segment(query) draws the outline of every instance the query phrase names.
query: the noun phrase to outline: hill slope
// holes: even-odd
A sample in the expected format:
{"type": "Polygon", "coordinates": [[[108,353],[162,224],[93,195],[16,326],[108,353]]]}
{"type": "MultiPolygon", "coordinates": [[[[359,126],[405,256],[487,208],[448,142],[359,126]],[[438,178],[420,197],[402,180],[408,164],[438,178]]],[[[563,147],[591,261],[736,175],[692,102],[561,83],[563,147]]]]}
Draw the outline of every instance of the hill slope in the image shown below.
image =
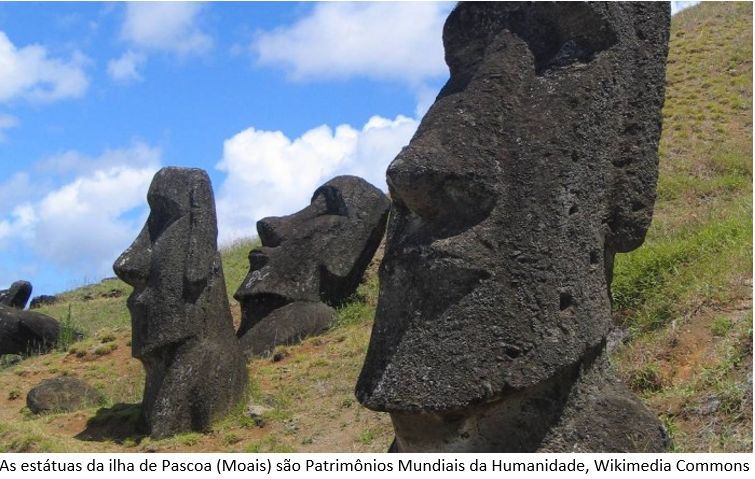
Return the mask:
{"type": "MultiPolygon", "coordinates": [[[[752,3],[703,3],[673,17],[660,162],[659,194],[654,220],[645,245],[631,254],[617,256],[613,288],[620,342],[612,358],[621,376],[666,423],[678,451],[752,451],[752,433],[752,3]]],[[[261,359],[250,362],[250,400],[269,408],[260,421],[249,419],[241,408],[204,435],[191,433],[156,442],[136,435],[133,430],[143,381],[142,365],[130,357],[130,325],[125,300],[130,288],[114,279],[63,294],[61,303],[41,309],[86,336],[75,344],[72,336],[57,352],[30,358],[0,372],[0,451],[385,451],[393,436],[388,416],[363,409],[353,398],[353,388],[364,357],[377,297],[376,260],[353,301],[339,311],[339,325],[323,336],[308,339],[300,345],[279,349],[281,360],[261,359]],[[100,408],[36,418],[23,407],[27,390],[42,379],[66,373],[83,378],[102,391],[108,401],[100,408]]],[[[246,273],[249,241],[223,251],[228,290],[231,295],[246,273]]],[[[239,306],[232,301],[236,319],[239,306]]]]}

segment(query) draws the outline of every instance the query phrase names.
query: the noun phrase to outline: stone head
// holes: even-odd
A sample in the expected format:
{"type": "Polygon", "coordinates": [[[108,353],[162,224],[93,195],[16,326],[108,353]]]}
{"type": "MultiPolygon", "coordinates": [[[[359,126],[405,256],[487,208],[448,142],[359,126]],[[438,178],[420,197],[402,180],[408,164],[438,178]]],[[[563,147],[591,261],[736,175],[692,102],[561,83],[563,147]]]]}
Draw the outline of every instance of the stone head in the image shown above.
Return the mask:
{"type": "Polygon", "coordinates": [[[360,178],[352,176],[340,176],[332,179],[316,189],[308,206],[296,213],[282,217],[266,217],[257,222],[257,229],[262,246],[251,251],[249,256],[250,270],[234,297],[242,304],[243,316],[240,334],[244,333],[269,312],[293,301],[320,301],[333,306],[338,305],[355,291],[363,273],[383,235],[386,218],[390,202],[381,191],[360,178]]]}
{"type": "Polygon", "coordinates": [[[131,314],[133,335],[132,348],[135,357],[141,357],[156,349],[181,341],[185,338],[205,333],[200,311],[195,311],[205,290],[208,279],[218,267],[217,234],[214,200],[209,177],[202,169],[167,167],[157,172],[150,186],[147,197],[151,212],[145,225],[131,246],[124,251],[114,264],[115,274],[134,288],[127,302],[131,314]]]}
{"type": "Polygon", "coordinates": [[[445,24],[443,40],[451,76],[412,139],[389,166],[387,175],[393,206],[389,220],[378,307],[367,358],[357,386],[359,401],[373,409],[398,413],[425,412],[451,413],[506,397],[510,393],[533,386],[578,363],[588,350],[600,347],[610,326],[609,288],[614,253],[632,250],[642,243],[652,215],[657,174],[657,155],[663,99],[669,15],[667,5],[656,3],[476,2],[458,5],[445,24]]]}

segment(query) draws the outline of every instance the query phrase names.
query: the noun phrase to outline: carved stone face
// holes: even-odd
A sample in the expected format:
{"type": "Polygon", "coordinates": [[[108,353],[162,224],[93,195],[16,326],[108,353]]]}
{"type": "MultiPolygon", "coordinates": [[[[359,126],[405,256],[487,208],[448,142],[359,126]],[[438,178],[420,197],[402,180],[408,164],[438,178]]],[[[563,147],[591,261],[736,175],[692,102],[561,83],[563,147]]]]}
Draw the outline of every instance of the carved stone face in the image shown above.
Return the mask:
{"type": "Polygon", "coordinates": [[[614,253],[634,249],[643,241],[654,203],[668,30],[668,6],[659,4],[511,3],[459,4],[445,24],[444,41],[451,77],[410,142],[389,167],[387,174],[393,204],[380,280],[381,288],[374,328],[365,364],[357,386],[357,398],[369,408],[396,413],[452,413],[498,400],[546,381],[601,347],[610,326],[609,283],[614,253]]]}
{"type": "Polygon", "coordinates": [[[142,357],[157,348],[180,342],[186,338],[204,334],[205,321],[197,319],[201,312],[195,311],[195,303],[203,292],[217,256],[216,244],[217,230],[213,199],[209,178],[203,170],[176,168],[164,168],[155,175],[147,196],[151,211],[145,226],[134,242],[115,262],[114,269],[118,277],[135,288],[127,302],[132,318],[132,350],[135,357],[142,357]]]}
{"type": "Polygon", "coordinates": [[[322,185],[314,192],[310,205],[298,212],[288,216],[264,218],[256,224],[262,247],[249,252],[250,271],[234,296],[242,305],[242,323],[239,334],[243,334],[274,310],[295,301],[320,302],[335,306],[353,294],[383,235],[387,213],[390,203],[382,192],[362,179],[351,176],[339,176],[322,185]]]}

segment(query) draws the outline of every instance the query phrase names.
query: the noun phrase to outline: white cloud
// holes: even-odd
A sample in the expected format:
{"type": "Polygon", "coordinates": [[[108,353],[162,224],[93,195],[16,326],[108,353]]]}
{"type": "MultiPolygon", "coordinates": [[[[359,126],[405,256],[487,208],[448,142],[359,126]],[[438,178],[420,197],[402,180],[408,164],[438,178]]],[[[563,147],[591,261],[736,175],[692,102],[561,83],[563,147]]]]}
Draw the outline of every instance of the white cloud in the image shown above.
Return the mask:
{"type": "Polygon", "coordinates": [[[0,184],[0,209],[5,205],[13,205],[21,203],[32,197],[32,194],[35,188],[31,181],[28,173],[24,172],[17,172],[0,184]]]}
{"type": "Polygon", "coordinates": [[[17,118],[11,115],[4,114],[0,114],[0,142],[5,142],[6,138],[4,130],[10,129],[18,126],[19,122],[17,118]]]}
{"type": "Polygon", "coordinates": [[[126,83],[144,80],[138,70],[145,63],[146,59],[144,54],[129,50],[120,57],[109,61],[107,69],[109,76],[116,81],[126,83]]]}
{"type": "Polygon", "coordinates": [[[42,173],[51,173],[57,175],[72,173],[80,175],[97,170],[103,170],[123,165],[127,165],[133,168],[145,168],[159,163],[161,154],[159,149],[136,140],[130,147],[123,149],[107,149],[97,157],[91,157],[74,150],[70,150],[50,157],[35,164],[35,171],[42,173]]]}
{"type": "Polygon", "coordinates": [[[196,3],[174,2],[131,2],[126,5],[126,17],[121,32],[121,38],[137,47],[149,50],[159,50],[184,55],[204,52],[212,47],[212,38],[201,30],[197,24],[202,5],[196,3]]]}
{"type": "Polygon", "coordinates": [[[86,59],[81,53],[76,52],[67,60],[49,57],[46,49],[39,45],[33,45],[17,48],[10,40],[4,32],[0,31],[0,102],[5,102],[18,98],[22,98],[34,101],[49,102],[70,97],[79,97],[83,95],[88,87],[88,80],[83,69],[86,59]]]}
{"type": "Polygon", "coordinates": [[[672,15],[673,15],[687,8],[691,7],[701,2],[697,1],[671,1],[671,11],[672,15]]]}
{"type": "MultiPolygon", "coordinates": [[[[67,183],[54,189],[41,197],[12,206],[10,214],[0,216],[0,251],[12,248],[12,242],[21,240],[42,260],[73,272],[79,277],[100,277],[112,275],[111,264],[117,256],[134,238],[143,221],[143,214],[133,214],[146,206],[146,192],[153,176],[159,166],[160,153],[158,149],[138,145],[122,150],[110,150],[97,159],[90,160],[91,170],[67,183]],[[125,159],[123,163],[115,165],[112,161],[116,156],[125,159]],[[149,156],[151,160],[145,163],[145,156],[149,156]]],[[[22,175],[16,179],[17,186],[29,181],[22,175]]]]}
{"type": "Polygon", "coordinates": [[[315,188],[338,174],[355,174],[385,190],[385,169],[402,147],[407,144],[419,124],[417,120],[399,116],[392,120],[375,116],[358,130],[348,125],[341,125],[333,129],[324,125],[315,128],[292,140],[279,131],[260,131],[253,128],[246,129],[225,141],[223,159],[216,167],[228,175],[217,190],[217,201],[220,243],[224,244],[241,237],[256,235],[255,221],[269,215],[285,215],[299,210],[307,205],[315,188]]]}
{"type": "Polygon", "coordinates": [[[344,78],[357,76],[387,80],[401,80],[413,85],[420,84],[428,78],[447,74],[442,43],[442,30],[445,19],[453,4],[446,2],[388,2],[366,3],[336,2],[316,4],[310,14],[292,25],[261,33],[251,47],[262,65],[282,65],[297,80],[344,78]]]}

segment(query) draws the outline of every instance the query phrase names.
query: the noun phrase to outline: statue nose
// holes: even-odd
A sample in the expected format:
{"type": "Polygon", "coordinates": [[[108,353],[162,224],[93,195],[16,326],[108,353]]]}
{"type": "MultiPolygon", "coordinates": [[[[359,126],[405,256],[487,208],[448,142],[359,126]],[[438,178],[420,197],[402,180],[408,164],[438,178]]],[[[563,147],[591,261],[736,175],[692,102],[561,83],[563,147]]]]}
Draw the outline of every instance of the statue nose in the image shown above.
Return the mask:
{"type": "Polygon", "coordinates": [[[114,273],[122,280],[135,288],[142,288],[146,286],[149,275],[151,259],[151,245],[147,228],[145,227],[131,246],[118,257],[113,266],[114,273]]]}
{"type": "Polygon", "coordinates": [[[394,201],[402,204],[416,215],[440,230],[457,232],[473,226],[486,218],[496,203],[497,194],[491,184],[491,178],[481,177],[473,171],[465,171],[464,159],[455,157],[452,153],[424,147],[415,149],[407,146],[397,157],[387,170],[387,181],[394,201]]]}
{"type": "Polygon", "coordinates": [[[282,230],[283,222],[280,217],[267,217],[257,221],[257,228],[258,234],[263,246],[274,247],[279,246],[283,239],[283,234],[282,230]]]}

